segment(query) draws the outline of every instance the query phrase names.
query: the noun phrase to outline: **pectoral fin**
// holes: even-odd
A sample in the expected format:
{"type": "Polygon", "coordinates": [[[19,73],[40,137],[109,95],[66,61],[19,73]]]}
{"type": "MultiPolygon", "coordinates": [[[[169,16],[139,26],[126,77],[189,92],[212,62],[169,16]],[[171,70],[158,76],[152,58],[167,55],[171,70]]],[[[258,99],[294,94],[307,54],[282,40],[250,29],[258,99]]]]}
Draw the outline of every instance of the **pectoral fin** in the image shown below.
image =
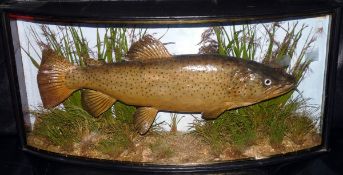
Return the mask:
{"type": "Polygon", "coordinates": [[[134,115],[134,125],[139,134],[143,135],[143,134],[147,133],[154,121],[156,117],[158,110],[154,108],[148,107],[141,107],[139,108],[138,108],[134,115]]]}
{"type": "Polygon", "coordinates": [[[216,110],[207,111],[202,113],[202,118],[207,119],[217,119],[215,118],[219,117],[219,115],[223,113],[226,109],[214,109],[216,110]]]}
{"type": "Polygon", "coordinates": [[[81,100],[83,108],[90,114],[95,117],[97,117],[99,116],[107,110],[115,103],[116,99],[113,98],[107,95],[97,91],[88,89],[86,89],[81,92],[81,100]]]}
{"type": "Polygon", "coordinates": [[[145,61],[159,59],[170,59],[171,55],[160,41],[154,38],[150,35],[146,35],[136,42],[132,44],[127,54],[127,58],[128,60],[137,61],[145,61]]]}

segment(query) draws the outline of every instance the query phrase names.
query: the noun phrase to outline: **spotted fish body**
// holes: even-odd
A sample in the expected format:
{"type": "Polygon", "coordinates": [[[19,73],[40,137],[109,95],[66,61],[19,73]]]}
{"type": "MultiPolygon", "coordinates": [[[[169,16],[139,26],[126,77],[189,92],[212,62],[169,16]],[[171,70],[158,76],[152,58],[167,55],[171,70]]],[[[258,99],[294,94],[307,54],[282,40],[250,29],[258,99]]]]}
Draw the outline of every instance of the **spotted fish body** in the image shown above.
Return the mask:
{"type": "Polygon", "coordinates": [[[111,64],[94,64],[83,68],[64,63],[65,59],[50,59],[55,55],[51,50],[43,53],[43,59],[51,58],[47,61],[43,60],[38,75],[38,82],[43,103],[47,107],[53,107],[59,104],[74,91],[80,89],[85,89],[82,95],[82,101],[84,108],[94,116],[98,116],[109,108],[116,100],[139,107],[135,116],[135,125],[139,133],[143,134],[147,132],[153,122],[158,111],[168,111],[202,113],[204,118],[209,119],[217,118],[221,113],[227,110],[256,103],[286,93],[294,87],[294,78],[286,73],[256,62],[229,57],[214,55],[191,55],[171,56],[159,42],[150,37],[143,39],[134,45],[128,55],[134,60],[111,64]],[[150,47],[142,47],[147,40],[150,47]],[[50,92],[54,92],[60,97],[56,98],[55,94],[50,92]],[[157,47],[160,52],[155,51],[157,47]]]}

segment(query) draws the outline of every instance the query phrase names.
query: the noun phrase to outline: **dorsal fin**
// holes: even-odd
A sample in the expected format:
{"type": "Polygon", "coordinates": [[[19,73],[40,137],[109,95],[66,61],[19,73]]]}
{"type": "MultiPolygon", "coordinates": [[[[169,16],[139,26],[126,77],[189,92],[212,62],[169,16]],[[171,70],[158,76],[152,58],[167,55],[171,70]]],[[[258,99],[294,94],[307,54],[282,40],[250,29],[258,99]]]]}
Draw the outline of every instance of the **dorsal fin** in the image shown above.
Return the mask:
{"type": "Polygon", "coordinates": [[[105,64],[105,62],[97,60],[87,57],[82,57],[83,60],[86,66],[99,66],[105,64]]]}
{"type": "Polygon", "coordinates": [[[163,59],[167,58],[168,60],[172,56],[160,41],[154,38],[150,35],[146,35],[136,42],[132,44],[127,54],[127,59],[130,61],[142,61],[159,59],[163,59]]]}

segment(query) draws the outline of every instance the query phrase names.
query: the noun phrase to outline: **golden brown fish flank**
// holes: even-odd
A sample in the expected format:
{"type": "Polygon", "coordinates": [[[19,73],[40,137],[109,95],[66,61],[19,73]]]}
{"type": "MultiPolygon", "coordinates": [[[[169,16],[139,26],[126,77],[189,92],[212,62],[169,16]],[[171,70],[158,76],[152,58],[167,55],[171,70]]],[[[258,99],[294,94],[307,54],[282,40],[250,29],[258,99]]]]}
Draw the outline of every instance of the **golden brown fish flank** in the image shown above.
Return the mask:
{"type": "Polygon", "coordinates": [[[199,112],[199,109],[203,109],[203,104],[211,102],[214,106],[222,101],[224,96],[228,96],[228,91],[226,87],[229,85],[229,76],[227,70],[224,68],[225,60],[219,57],[205,58],[196,56],[186,56],[182,58],[172,59],[165,61],[157,61],[141,63],[139,62],[130,62],[126,64],[115,64],[104,66],[90,66],[86,68],[79,68],[75,69],[66,75],[66,84],[69,88],[74,89],[86,88],[100,91],[126,103],[138,106],[152,106],[162,110],[174,110],[188,112],[199,112]]]}
{"type": "Polygon", "coordinates": [[[127,104],[137,106],[138,110],[135,114],[135,125],[139,133],[143,134],[147,132],[159,110],[183,112],[201,112],[204,118],[213,119],[217,117],[226,110],[256,103],[288,92],[294,85],[294,78],[286,73],[256,62],[233,58],[214,55],[184,55],[172,57],[158,40],[154,39],[150,36],[146,36],[131,47],[128,55],[135,59],[126,62],[111,64],[93,64],[82,68],[73,66],[65,60],[55,56],[52,51],[44,51],[42,64],[39,70],[38,82],[44,106],[52,107],[61,102],[77,89],[84,89],[82,93],[82,102],[85,109],[95,117],[106,111],[117,99],[127,104]],[[63,96],[53,100],[56,95],[63,96]],[[46,82],[55,82],[50,85],[46,82]],[[54,64],[55,59],[58,64],[54,64]]]}

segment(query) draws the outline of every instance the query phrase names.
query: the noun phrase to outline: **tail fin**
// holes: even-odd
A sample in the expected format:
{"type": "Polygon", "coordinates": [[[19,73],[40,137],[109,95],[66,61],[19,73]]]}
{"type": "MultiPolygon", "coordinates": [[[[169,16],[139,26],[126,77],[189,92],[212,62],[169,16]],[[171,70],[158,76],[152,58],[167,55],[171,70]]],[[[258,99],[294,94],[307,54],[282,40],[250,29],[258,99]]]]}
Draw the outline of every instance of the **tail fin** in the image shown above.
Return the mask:
{"type": "Polygon", "coordinates": [[[61,103],[71,95],[76,89],[72,89],[68,88],[65,84],[65,75],[67,71],[75,67],[61,56],[54,51],[50,49],[44,49],[42,52],[42,58],[37,77],[38,84],[41,97],[43,104],[43,106],[47,108],[51,108],[56,106],[61,103]]]}

